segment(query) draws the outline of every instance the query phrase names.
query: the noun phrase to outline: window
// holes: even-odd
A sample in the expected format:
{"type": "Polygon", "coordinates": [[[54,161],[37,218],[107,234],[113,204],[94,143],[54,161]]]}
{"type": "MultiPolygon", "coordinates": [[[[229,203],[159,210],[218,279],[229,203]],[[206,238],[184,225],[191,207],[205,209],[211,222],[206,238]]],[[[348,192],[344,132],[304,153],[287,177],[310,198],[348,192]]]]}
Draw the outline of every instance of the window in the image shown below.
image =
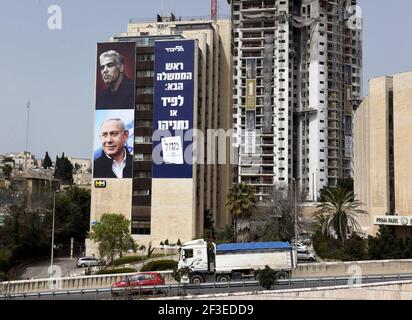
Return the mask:
{"type": "Polygon", "coordinates": [[[135,143],[138,144],[151,144],[152,142],[152,136],[136,136],[135,139],[135,143]]]}
{"type": "Polygon", "coordinates": [[[134,156],[134,160],[137,161],[143,161],[144,157],[145,156],[141,153],[135,153],[134,156]]]}
{"type": "Polygon", "coordinates": [[[193,249],[186,249],[184,251],[186,259],[187,258],[193,258],[193,249]]]}
{"type": "Polygon", "coordinates": [[[143,111],[147,111],[152,110],[152,105],[150,104],[137,104],[136,106],[136,110],[143,111]]]}
{"type": "Polygon", "coordinates": [[[154,75],[154,71],[152,70],[144,70],[142,71],[137,71],[136,75],[138,75],[136,76],[140,78],[143,77],[153,77],[154,75]]]}
{"type": "Polygon", "coordinates": [[[133,192],[133,196],[149,196],[150,194],[150,190],[134,190],[133,192]]]}

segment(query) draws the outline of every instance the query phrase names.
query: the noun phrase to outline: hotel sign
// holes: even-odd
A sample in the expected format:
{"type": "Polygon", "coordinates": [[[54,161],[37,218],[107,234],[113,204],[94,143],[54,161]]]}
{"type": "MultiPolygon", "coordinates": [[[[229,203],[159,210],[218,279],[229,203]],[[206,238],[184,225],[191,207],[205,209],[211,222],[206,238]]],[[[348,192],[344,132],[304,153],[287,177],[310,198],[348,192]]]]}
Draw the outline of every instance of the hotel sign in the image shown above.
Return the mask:
{"type": "Polygon", "coordinates": [[[374,224],[377,225],[383,225],[402,226],[412,226],[412,216],[375,216],[374,219],[374,224]]]}

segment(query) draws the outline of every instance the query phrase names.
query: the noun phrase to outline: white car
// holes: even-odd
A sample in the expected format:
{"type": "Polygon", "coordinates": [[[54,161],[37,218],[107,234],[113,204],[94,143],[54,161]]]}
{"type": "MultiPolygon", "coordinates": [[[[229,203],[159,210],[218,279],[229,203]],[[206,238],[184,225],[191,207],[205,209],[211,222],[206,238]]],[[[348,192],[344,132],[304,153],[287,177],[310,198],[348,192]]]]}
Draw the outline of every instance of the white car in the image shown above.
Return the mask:
{"type": "Polygon", "coordinates": [[[291,243],[292,247],[298,251],[306,251],[308,250],[307,246],[303,244],[299,241],[295,242],[293,242],[291,243]]]}
{"type": "Polygon", "coordinates": [[[298,250],[297,252],[297,256],[298,260],[309,261],[316,261],[316,257],[315,254],[310,253],[308,250],[298,250]]]}
{"type": "Polygon", "coordinates": [[[80,257],[76,262],[76,266],[80,268],[89,267],[100,266],[104,265],[104,262],[102,260],[92,257],[80,257]]]}

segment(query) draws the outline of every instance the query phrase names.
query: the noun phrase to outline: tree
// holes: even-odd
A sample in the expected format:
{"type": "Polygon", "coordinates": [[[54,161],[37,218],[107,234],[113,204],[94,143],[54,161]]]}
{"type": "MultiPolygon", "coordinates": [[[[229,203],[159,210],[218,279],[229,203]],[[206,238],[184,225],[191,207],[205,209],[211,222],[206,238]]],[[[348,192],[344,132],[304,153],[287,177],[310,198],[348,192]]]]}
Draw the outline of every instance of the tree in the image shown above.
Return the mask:
{"type": "Polygon", "coordinates": [[[214,240],[216,236],[216,234],[214,228],[214,224],[213,215],[209,209],[208,209],[204,211],[204,238],[208,240],[214,240]]]}
{"type": "Polygon", "coordinates": [[[267,290],[270,290],[273,285],[275,284],[276,280],[276,272],[267,265],[266,264],[265,269],[261,270],[258,272],[259,280],[260,285],[267,290]]]}
{"type": "Polygon", "coordinates": [[[352,192],[349,191],[342,188],[332,188],[330,189],[326,189],[324,196],[326,201],[318,205],[318,210],[314,214],[315,217],[323,216],[324,217],[321,228],[322,233],[327,236],[336,236],[343,246],[348,237],[352,232],[361,232],[361,228],[356,218],[358,214],[366,214],[364,210],[358,209],[362,204],[360,201],[356,200],[352,192]]]}
{"type": "Polygon", "coordinates": [[[294,237],[295,229],[294,223],[295,217],[295,211],[294,192],[292,188],[288,189],[286,192],[274,187],[269,200],[262,203],[259,208],[260,215],[265,223],[262,229],[260,237],[263,241],[289,241],[294,237]]]}
{"type": "Polygon", "coordinates": [[[75,163],[74,169],[74,173],[78,173],[80,171],[81,167],[78,163],[75,163]]]}
{"type": "MultiPolygon", "coordinates": [[[[337,187],[346,190],[346,191],[354,193],[354,182],[353,178],[347,178],[343,179],[338,179],[337,187]]],[[[325,196],[328,190],[336,189],[335,187],[325,186],[319,192],[319,197],[318,201],[321,202],[326,202],[325,196]]],[[[353,196],[353,198],[352,201],[354,198],[353,196]]]]}
{"type": "Polygon", "coordinates": [[[54,178],[62,180],[65,184],[73,184],[73,165],[63,153],[61,158],[57,157],[56,158],[56,165],[54,174],[54,178]]]}
{"type": "Polygon", "coordinates": [[[43,168],[46,169],[50,169],[48,168],[52,167],[52,162],[50,157],[48,153],[49,152],[46,152],[43,163],[43,168]]]}
{"type": "Polygon", "coordinates": [[[9,178],[10,177],[13,170],[13,168],[8,164],[6,164],[3,169],[3,171],[5,175],[5,176],[9,178]]]}
{"type": "MultiPolygon", "coordinates": [[[[81,189],[75,186],[72,186],[56,195],[55,222],[55,244],[69,244],[71,238],[74,238],[76,242],[84,242],[88,232],[90,223],[90,205],[91,197],[90,190],[81,189]]],[[[50,208],[52,211],[52,202],[50,208]]]]}
{"type": "Polygon", "coordinates": [[[108,258],[108,264],[111,264],[116,256],[122,257],[123,252],[131,248],[136,248],[136,244],[130,234],[130,221],[120,214],[111,213],[104,213],[99,222],[94,225],[89,235],[90,239],[98,243],[100,256],[108,258]]]}
{"type": "Polygon", "coordinates": [[[411,258],[410,245],[410,239],[408,238],[404,239],[396,237],[395,228],[392,226],[380,226],[379,231],[376,237],[368,236],[368,255],[370,259],[398,259],[411,258]]]}
{"type": "Polygon", "coordinates": [[[251,240],[251,230],[250,219],[256,204],[256,199],[252,187],[248,185],[244,184],[237,184],[228,192],[226,206],[232,215],[232,219],[235,225],[235,229],[236,237],[237,242],[247,242],[251,240]]]}
{"type": "Polygon", "coordinates": [[[47,257],[49,253],[50,243],[51,229],[43,217],[48,216],[47,202],[44,203],[43,207],[33,206],[29,195],[26,189],[16,184],[12,184],[7,191],[9,199],[5,206],[7,214],[5,217],[4,223],[0,228],[0,250],[1,262],[3,270],[0,271],[7,272],[8,268],[28,259],[42,258],[47,257]]]}

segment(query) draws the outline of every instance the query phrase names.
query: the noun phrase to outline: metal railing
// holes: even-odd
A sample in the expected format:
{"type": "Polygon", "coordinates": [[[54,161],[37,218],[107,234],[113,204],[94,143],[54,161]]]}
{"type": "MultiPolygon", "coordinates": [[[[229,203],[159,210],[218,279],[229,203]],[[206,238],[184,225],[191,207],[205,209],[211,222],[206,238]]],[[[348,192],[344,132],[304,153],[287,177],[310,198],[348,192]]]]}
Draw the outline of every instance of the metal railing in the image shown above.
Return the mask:
{"type": "MultiPolygon", "coordinates": [[[[72,298],[77,299],[135,299],[164,298],[166,297],[173,298],[183,297],[187,295],[216,294],[230,294],[236,292],[252,292],[254,293],[265,290],[257,280],[247,281],[216,282],[196,284],[172,284],[157,286],[114,288],[79,289],[75,290],[59,290],[46,292],[26,293],[0,293],[0,300],[27,299],[53,299],[64,298],[68,299],[72,298]]],[[[399,274],[395,275],[380,275],[352,277],[334,277],[293,279],[277,280],[272,288],[273,290],[296,289],[319,288],[337,287],[348,288],[355,285],[369,285],[385,283],[408,281],[412,281],[412,274],[399,274]]]]}

